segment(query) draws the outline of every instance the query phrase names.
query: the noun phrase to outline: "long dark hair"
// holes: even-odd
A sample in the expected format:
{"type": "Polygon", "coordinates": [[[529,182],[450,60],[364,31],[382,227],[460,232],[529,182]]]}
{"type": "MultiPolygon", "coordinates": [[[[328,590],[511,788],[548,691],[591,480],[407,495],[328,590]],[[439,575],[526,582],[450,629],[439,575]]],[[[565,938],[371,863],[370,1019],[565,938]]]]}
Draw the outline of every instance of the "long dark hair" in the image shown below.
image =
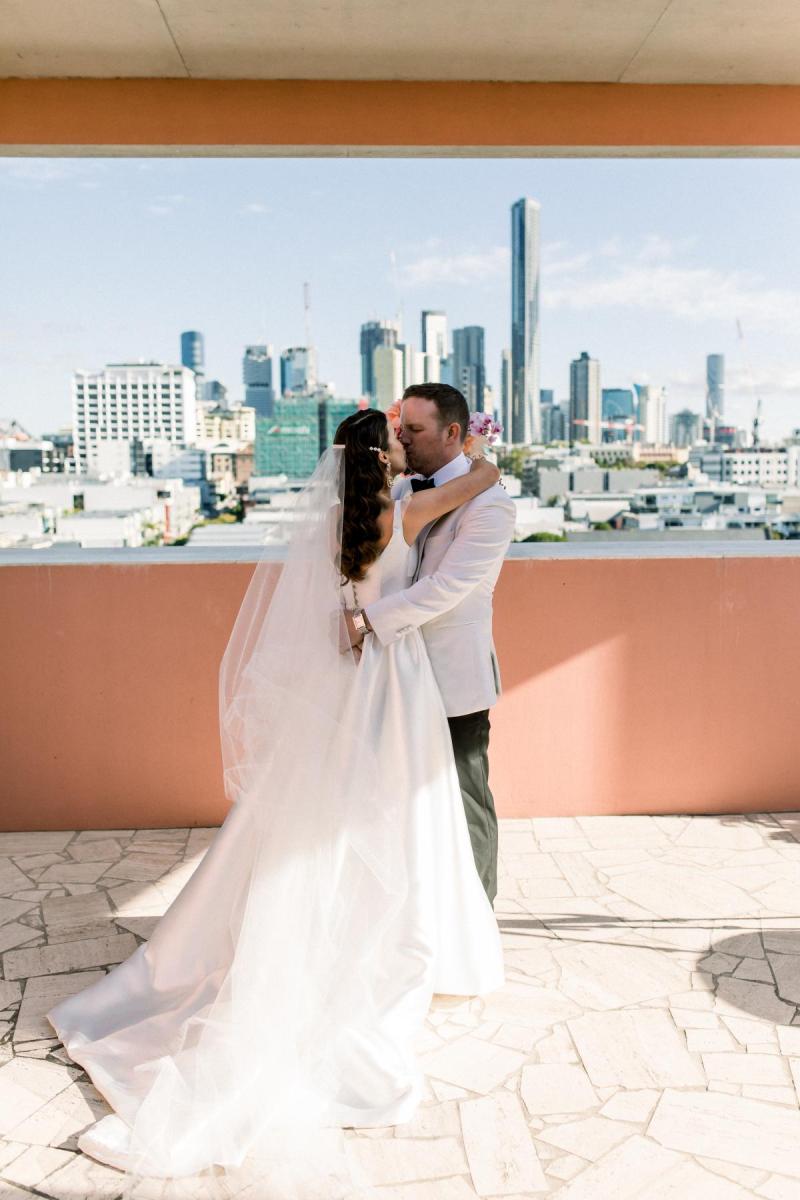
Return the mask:
{"type": "Polygon", "coordinates": [[[334,445],[344,445],[344,508],[342,524],[341,572],[344,580],[363,581],[368,567],[379,557],[381,532],[378,520],[380,514],[390,502],[386,489],[386,468],[372,446],[388,452],[388,433],[386,413],[372,408],[358,411],[341,422],[336,431],[334,445]]]}

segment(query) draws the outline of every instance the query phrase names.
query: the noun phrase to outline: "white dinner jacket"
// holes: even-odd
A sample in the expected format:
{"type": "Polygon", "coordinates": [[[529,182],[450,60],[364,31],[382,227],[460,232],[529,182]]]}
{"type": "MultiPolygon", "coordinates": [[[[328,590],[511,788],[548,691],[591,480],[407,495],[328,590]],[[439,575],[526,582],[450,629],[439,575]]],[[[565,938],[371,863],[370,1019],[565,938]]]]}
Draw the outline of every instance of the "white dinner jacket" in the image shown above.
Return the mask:
{"type": "MultiPolygon", "coordinates": [[[[411,553],[408,588],[382,597],[364,607],[379,642],[387,645],[415,628],[421,629],[448,718],[484,710],[495,704],[501,689],[499,668],[492,635],[492,602],[494,587],[514,530],[516,511],[513,501],[498,483],[423,528],[415,542],[416,558],[411,553]]],[[[437,485],[470,470],[469,461],[463,453],[432,476],[437,485]]],[[[406,476],[395,484],[391,494],[397,501],[411,490],[410,481],[406,476]]]]}

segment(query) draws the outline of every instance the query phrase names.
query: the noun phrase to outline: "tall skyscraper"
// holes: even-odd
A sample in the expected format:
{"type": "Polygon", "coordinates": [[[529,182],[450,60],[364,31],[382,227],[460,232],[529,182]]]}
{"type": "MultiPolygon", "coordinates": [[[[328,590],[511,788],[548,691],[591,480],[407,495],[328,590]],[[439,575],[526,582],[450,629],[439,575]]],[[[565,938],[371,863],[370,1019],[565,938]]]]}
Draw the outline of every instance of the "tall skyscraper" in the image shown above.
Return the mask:
{"type": "Polygon", "coordinates": [[[403,352],[403,388],[416,384],[425,382],[425,357],[423,353],[416,350],[412,344],[405,344],[398,347],[403,352]]]}
{"type": "Polygon", "coordinates": [[[316,351],[314,347],[299,346],[286,349],[281,356],[281,393],[283,397],[290,396],[302,397],[314,394],[318,385],[316,351]]]}
{"type": "Polygon", "coordinates": [[[217,407],[225,408],[227,403],[227,388],[221,381],[214,379],[204,381],[204,400],[207,405],[217,407]]]}
{"type": "Polygon", "coordinates": [[[206,400],[205,386],[204,341],[202,333],[198,331],[186,331],[181,334],[181,364],[193,371],[195,375],[195,390],[196,400],[199,405],[206,400]]]}
{"type": "Polygon", "coordinates": [[[555,402],[553,389],[540,389],[540,397],[542,428],[542,443],[547,444],[561,439],[563,435],[563,422],[561,410],[555,402]]]}
{"type": "Polygon", "coordinates": [[[602,388],[602,414],[603,420],[615,420],[621,418],[633,418],[635,411],[635,404],[633,390],[626,388],[602,388]]]}
{"type": "Polygon", "coordinates": [[[517,445],[541,440],[541,423],[539,389],[540,359],[539,305],[540,297],[540,203],[530,198],[522,198],[511,206],[512,253],[511,306],[511,428],[508,440],[517,445]]]}
{"type": "Polygon", "coordinates": [[[404,352],[399,347],[387,346],[377,346],[373,353],[373,359],[375,380],[374,399],[375,406],[385,411],[397,400],[401,398],[404,387],[404,352]]]}
{"type": "Polygon", "coordinates": [[[511,354],[510,349],[503,349],[501,353],[500,384],[500,402],[499,421],[502,426],[501,439],[506,443],[511,443],[511,354]]]}
{"type": "Polygon", "coordinates": [[[579,358],[572,361],[570,365],[570,402],[569,435],[570,441],[588,440],[591,445],[601,444],[601,406],[600,363],[584,351],[579,358]]]}
{"type": "Polygon", "coordinates": [[[375,320],[362,324],[360,332],[361,380],[362,394],[372,399],[375,397],[375,382],[373,354],[375,349],[380,346],[396,347],[400,336],[397,322],[386,320],[375,320]]]}
{"type": "Polygon", "coordinates": [[[620,442],[633,442],[636,406],[632,389],[620,388],[602,388],[602,440],[607,443],[620,442]]]}
{"type": "Polygon", "coordinates": [[[650,385],[642,385],[634,384],[638,405],[638,422],[641,427],[640,431],[641,441],[646,444],[661,445],[666,441],[666,395],[663,388],[650,385]]]}
{"type": "Polygon", "coordinates": [[[565,441],[565,420],[562,406],[552,402],[543,401],[541,406],[542,416],[542,440],[545,445],[558,441],[565,441]]]}
{"type": "Polygon", "coordinates": [[[710,418],[713,413],[718,421],[724,414],[725,361],[724,354],[708,354],[706,360],[706,417],[710,418]]]}
{"type": "Polygon", "coordinates": [[[204,374],[204,344],[202,332],[192,330],[181,333],[181,363],[193,371],[204,374]]]}
{"type": "Polygon", "coordinates": [[[440,359],[446,358],[449,352],[446,314],[442,311],[434,310],[424,310],[421,314],[421,338],[422,352],[426,354],[434,354],[440,359]]]}
{"type": "Polygon", "coordinates": [[[484,329],[480,326],[467,326],[453,331],[453,372],[454,384],[464,395],[471,412],[484,412],[485,363],[484,356],[484,329]]]}
{"type": "Polygon", "coordinates": [[[672,445],[679,447],[692,447],[702,437],[702,420],[700,414],[685,409],[671,415],[670,424],[670,440],[672,445]]]}
{"type": "Polygon", "coordinates": [[[273,417],[275,396],[273,378],[273,347],[267,344],[254,344],[245,347],[243,359],[243,380],[245,387],[244,404],[254,408],[257,416],[273,417]]]}
{"type": "Polygon", "coordinates": [[[423,354],[423,362],[424,382],[441,382],[441,359],[439,355],[428,352],[423,354]]]}
{"type": "Polygon", "coordinates": [[[96,469],[98,460],[98,448],[101,443],[132,443],[138,438],[146,448],[155,441],[165,442],[176,448],[185,448],[195,442],[197,427],[196,375],[189,367],[151,362],[109,364],[101,371],[78,370],[73,373],[72,398],[75,460],[79,473],[96,469]]]}

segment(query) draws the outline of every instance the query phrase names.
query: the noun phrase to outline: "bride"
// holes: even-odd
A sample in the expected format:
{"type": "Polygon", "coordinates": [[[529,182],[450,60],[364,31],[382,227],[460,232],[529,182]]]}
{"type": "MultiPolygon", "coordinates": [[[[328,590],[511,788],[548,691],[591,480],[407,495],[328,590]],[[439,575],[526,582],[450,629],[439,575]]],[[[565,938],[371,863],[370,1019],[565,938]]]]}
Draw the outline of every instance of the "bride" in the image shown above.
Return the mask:
{"type": "Polygon", "coordinates": [[[422,528],[494,484],[500,473],[485,458],[475,458],[467,475],[392,501],[391,478],[406,468],[404,448],[384,412],[366,408],[343,421],[294,508],[290,544],[280,578],[266,556],[255,567],[221,663],[219,700],[224,787],[231,806],[205,855],[148,939],[100,980],[55,1005],[47,1015],[70,1057],[83,1066],[113,1111],[79,1136],[80,1150],[125,1172],[126,1195],[156,1196],[196,1175],[212,1195],[246,1194],[261,1200],[332,1200],[364,1185],[342,1130],[410,1121],[423,1095],[423,1075],[413,1048],[435,993],[473,995],[497,989],[504,981],[501,941],[494,914],[475,866],[444,708],[419,629],[384,647],[368,633],[361,652],[351,650],[343,612],[409,585],[409,551],[422,528]]]}

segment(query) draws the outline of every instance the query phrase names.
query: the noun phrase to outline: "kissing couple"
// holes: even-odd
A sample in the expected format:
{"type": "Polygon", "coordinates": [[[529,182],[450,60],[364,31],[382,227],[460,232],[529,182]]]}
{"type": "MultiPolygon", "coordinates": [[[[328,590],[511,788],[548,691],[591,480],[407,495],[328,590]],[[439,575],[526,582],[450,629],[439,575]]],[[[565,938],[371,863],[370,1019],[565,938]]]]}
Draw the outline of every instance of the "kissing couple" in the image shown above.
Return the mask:
{"type": "Polygon", "coordinates": [[[434,994],[476,996],[500,988],[505,980],[501,941],[492,905],[497,891],[497,820],[488,781],[489,712],[501,688],[492,634],[492,594],[514,529],[515,509],[477,438],[468,440],[470,416],[463,393],[447,384],[429,383],[407,387],[396,415],[367,407],[344,419],[298,499],[281,570],[266,551],[252,574],[220,664],[219,701],[223,778],[230,809],[198,865],[146,941],[101,979],[56,1004],[47,1015],[71,1059],[84,1067],[112,1110],[80,1134],[78,1148],[125,1173],[128,1196],[153,1176],[177,1188],[184,1176],[199,1176],[211,1197],[250,1185],[259,1200],[323,1200],[365,1194],[348,1131],[408,1123],[427,1095],[415,1048],[434,994]]]}

